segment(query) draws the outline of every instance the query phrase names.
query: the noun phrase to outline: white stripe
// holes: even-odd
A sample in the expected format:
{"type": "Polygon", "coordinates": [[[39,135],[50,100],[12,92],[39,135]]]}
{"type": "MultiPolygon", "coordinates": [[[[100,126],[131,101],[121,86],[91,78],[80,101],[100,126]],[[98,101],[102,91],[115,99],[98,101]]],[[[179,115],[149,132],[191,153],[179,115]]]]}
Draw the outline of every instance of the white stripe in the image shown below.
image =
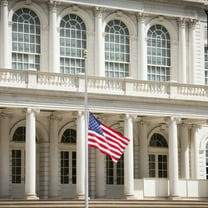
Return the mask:
{"type": "MultiPolygon", "coordinates": [[[[88,138],[94,140],[95,145],[96,143],[101,144],[107,148],[111,151],[117,152],[118,154],[122,154],[123,152],[118,150],[118,149],[113,148],[109,143],[108,141],[104,142],[100,140],[100,139],[95,137],[95,136],[88,135],[88,138]]],[[[89,144],[91,142],[92,144],[92,141],[88,141],[89,144]]],[[[110,154],[114,154],[116,153],[112,153],[110,154]]]]}

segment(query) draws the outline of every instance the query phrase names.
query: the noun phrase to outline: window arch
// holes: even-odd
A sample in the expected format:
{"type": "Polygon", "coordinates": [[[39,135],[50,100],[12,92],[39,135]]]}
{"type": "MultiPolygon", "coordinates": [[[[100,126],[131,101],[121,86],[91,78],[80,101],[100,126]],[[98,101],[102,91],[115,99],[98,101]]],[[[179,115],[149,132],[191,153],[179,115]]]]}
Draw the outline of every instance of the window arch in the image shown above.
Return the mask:
{"type": "Polygon", "coordinates": [[[28,8],[22,8],[17,10],[14,14],[12,18],[12,68],[17,69],[27,69],[32,68],[38,70],[40,70],[40,51],[41,53],[40,44],[40,21],[38,17],[35,12],[28,8]]]}
{"type": "Polygon", "coordinates": [[[129,38],[129,32],[127,27],[122,21],[118,20],[112,20],[106,25],[105,30],[105,75],[108,77],[117,77],[119,78],[124,77],[128,77],[129,75],[129,47],[130,43],[129,38]]]}
{"type": "Polygon", "coordinates": [[[63,134],[61,140],[62,144],[63,143],[75,144],[76,142],[76,130],[72,129],[66,129],[63,134]]]}
{"type": "Polygon", "coordinates": [[[25,142],[26,132],[26,128],[23,126],[19,127],[15,130],[15,131],[12,138],[12,141],[21,142],[25,142]]]}
{"type": "Polygon", "coordinates": [[[148,74],[148,80],[153,81],[169,81],[170,79],[170,75],[171,57],[170,52],[171,54],[170,37],[169,33],[166,28],[161,25],[157,24],[152,26],[151,26],[147,34],[148,41],[147,42],[147,54],[148,74]]]}
{"type": "Polygon", "coordinates": [[[86,49],[86,27],[82,19],[78,16],[74,14],[70,14],[65,16],[64,16],[60,23],[60,69],[61,73],[77,74],[85,71],[85,63],[83,55],[83,50],[86,49]]]}
{"type": "Polygon", "coordinates": [[[154,147],[168,147],[168,145],[166,139],[160,134],[156,133],[154,134],[153,134],[150,140],[149,146],[154,147]]]}

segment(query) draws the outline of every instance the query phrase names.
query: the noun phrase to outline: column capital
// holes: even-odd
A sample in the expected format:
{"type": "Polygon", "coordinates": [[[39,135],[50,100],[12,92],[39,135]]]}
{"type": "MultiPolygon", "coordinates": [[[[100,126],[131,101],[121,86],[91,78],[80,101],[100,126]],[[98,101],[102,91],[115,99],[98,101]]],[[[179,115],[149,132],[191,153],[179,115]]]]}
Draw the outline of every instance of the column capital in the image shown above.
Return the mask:
{"type": "Polygon", "coordinates": [[[4,6],[8,6],[8,0],[2,0],[1,5],[4,6]]]}
{"type": "Polygon", "coordinates": [[[189,26],[191,29],[195,29],[196,26],[199,20],[195,19],[190,19],[188,20],[189,26]]]}
{"type": "Polygon", "coordinates": [[[39,114],[40,113],[40,109],[34,108],[27,108],[26,111],[27,114],[32,114],[30,113],[39,114]]]}
{"type": "Polygon", "coordinates": [[[179,25],[180,26],[178,27],[185,28],[186,22],[187,21],[186,18],[182,17],[180,17],[177,19],[179,25]]]}
{"type": "Polygon", "coordinates": [[[136,14],[138,23],[139,22],[144,23],[145,17],[146,17],[149,15],[141,11],[137,13],[136,14]]]}
{"type": "Polygon", "coordinates": [[[94,12],[96,18],[102,18],[103,11],[105,11],[105,8],[99,7],[95,7],[94,12]]]}
{"type": "Polygon", "coordinates": [[[167,118],[167,120],[169,123],[176,122],[177,124],[181,122],[181,118],[179,117],[173,116],[171,116],[167,118]]]}
{"type": "Polygon", "coordinates": [[[0,114],[0,118],[4,118],[3,119],[8,117],[9,115],[9,114],[2,112],[0,114]]]}

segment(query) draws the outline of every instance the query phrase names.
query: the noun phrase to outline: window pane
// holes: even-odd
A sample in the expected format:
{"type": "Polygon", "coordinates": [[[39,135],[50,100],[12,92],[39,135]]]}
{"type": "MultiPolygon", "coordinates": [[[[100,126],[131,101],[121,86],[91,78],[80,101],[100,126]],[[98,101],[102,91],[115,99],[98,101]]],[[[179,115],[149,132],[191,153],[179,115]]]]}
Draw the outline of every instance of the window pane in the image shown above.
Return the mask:
{"type": "Polygon", "coordinates": [[[84,23],[83,20],[76,15],[72,14],[68,15],[66,15],[62,20],[60,24],[60,71],[63,73],[77,74],[85,71],[85,66],[79,64],[82,60],[84,63],[83,50],[86,49],[86,28],[84,23]],[[69,65],[64,65],[63,59],[68,60],[69,65]]]}
{"type": "Polygon", "coordinates": [[[105,32],[105,75],[108,77],[116,77],[120,78],[129,76],[129,34],[128,29],[124,23],[118,20],[112,20],[106,25],[105,32]],[[121,70],[125,67],[123,66],[127,66],[127,71],[121,70]]]}
{"type": "Polygon", "coordinates": [[[153,81],[169,81],[170,79],[170,55],[170,37],[168,31],[163,26],[159,25],[153,25],[149,30],[147,35],[148,35],[147,53],[148,73],[148,80],[153,81]],[[150,68],[155,67],[160,68],[160,72],[159,70],[156,75],[150,68]],[[162,76],[161,72],[165,72],[164,76],[163,74],[162,76]]]}
{"type": "MultiPolygon", "coordinates": [[[[15,54],[23,56],[25,55],[30,56],[34,56],[32,57],[38,56],[40,57],[40,22],[36,14],[31,10],[27,8],[23,8],[18,10],[14,13],[12,20],[12,53],[15,54]],[[34,28],[35,26],[36,30],[34,28]]],[[[36,69],[40,69],[40,58],[36,62],[32,64],[28,64],[26,60],[23,64],[21,59],[17,59],[18,56],[14,56],[12,60],[12,67],[16,69],[24,69],[29,67],[32,68],[36,69]]]]}

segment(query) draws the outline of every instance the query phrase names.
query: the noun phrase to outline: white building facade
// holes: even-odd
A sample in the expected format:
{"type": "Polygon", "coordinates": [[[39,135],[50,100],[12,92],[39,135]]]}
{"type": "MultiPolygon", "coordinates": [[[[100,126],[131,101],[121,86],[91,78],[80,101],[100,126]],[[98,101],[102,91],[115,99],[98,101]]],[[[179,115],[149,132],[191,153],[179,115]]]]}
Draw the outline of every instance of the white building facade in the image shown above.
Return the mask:
{"type": "Polygon", "coordinates": [[[85,195],[85,116],[84,111],[85,71],[87,71],[88,108],[99,120],[129,138],[130,142],[118,164],[114,165],[110,159],[93,148],[89,148],[89,198],[123,199],[150,199],[173,198],[200,199],[208,197],[208,79],[207,15],[208,4],[206,0],[157,1],[153,0],[117,0],[111,1],[93,0],[23,0],[2,0],[0,10],[0,198],[7,199],[83,199],[85,195]],[[87,50],[87,58],[83,54],[83,50],[87,50]]]}

